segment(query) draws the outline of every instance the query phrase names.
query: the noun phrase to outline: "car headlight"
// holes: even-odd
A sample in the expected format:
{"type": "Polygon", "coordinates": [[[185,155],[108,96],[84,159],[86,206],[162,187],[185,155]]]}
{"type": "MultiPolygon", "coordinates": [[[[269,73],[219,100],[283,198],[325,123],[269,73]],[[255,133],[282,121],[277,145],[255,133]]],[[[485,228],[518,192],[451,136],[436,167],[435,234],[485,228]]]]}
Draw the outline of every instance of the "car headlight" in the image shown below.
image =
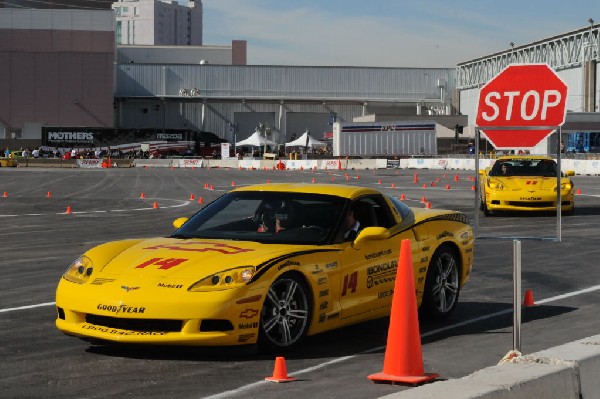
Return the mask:
{"type": "Polygon", "coordinates": [[[494,180],[490,179],[489,181],[488,179],[488,185],[491,189],[500,190],[505,190],[506,188],[502,182],[498,180],[494,180]]]}
{"type": "Polygon", "coordinates": [[[570,182],[562,182],[561,185],[561,190],[570,190],[574,187],[573,186],[572,182],[568,181],[570,182]]]}
{"type": "Polygon", "coordinates": [[[89,278],[93,272],[93,263],[91,259],[84,255],[83,255],[78,258],[68,267],[67,271],[63,274],[63,278],[69,281],[80,284],[84,284],[89,278]]]}
{"type": "Polygon", "coordinates": [[[250,266],[246,266],[227,270],[207,276],[190,286],[187,290],[192,292],[226,290],[239,287],[244,285],[251,280],[255,272],[255,268],[250,266]]]}

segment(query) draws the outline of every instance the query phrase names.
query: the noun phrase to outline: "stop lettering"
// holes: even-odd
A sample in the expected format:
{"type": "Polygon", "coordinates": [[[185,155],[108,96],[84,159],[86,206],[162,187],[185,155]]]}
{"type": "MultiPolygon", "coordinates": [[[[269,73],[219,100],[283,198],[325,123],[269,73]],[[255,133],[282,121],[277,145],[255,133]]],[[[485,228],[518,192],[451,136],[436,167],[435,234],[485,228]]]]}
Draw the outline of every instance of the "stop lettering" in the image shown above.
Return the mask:
{"type": "Polygon", "coordinates": [[[547,64],[520,64],[509,66],[482,87],[479,100],[476,123],[485,134],[489,141],[498,149],[503,149],[519,147],[526,148],[534,147],[555,129],[535,129],[539,127],[556,127],[564,124],[567,92],[567,86],[547,64]],[[509,130],[502,130],[502,128],[512,128],[509,130]],[[527,129],[518,129],[520,126],[527,129]]]}

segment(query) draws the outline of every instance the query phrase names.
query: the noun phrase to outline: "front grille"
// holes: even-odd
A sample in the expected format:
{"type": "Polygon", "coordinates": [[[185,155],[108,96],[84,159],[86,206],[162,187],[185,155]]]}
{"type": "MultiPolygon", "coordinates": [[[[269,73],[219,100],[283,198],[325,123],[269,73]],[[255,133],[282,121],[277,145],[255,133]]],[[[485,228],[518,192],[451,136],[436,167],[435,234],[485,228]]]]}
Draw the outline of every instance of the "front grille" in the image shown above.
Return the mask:
{"type": "Polygon", "coordinates": [[[535,202],[515,201],[511,201],[507,203],[512,206],[520,207],[533,208],[544,208],[553,207],[555,206],[553,202],[535,202]]]}
{"type": "Polygon", "coordinates": [[[94,325],[125,330],[147,332],[180,332],[182,328],[183,322],[179,320],[147,319],[129,319],[89,314],[86,317],[86,322],[94,325]]]}

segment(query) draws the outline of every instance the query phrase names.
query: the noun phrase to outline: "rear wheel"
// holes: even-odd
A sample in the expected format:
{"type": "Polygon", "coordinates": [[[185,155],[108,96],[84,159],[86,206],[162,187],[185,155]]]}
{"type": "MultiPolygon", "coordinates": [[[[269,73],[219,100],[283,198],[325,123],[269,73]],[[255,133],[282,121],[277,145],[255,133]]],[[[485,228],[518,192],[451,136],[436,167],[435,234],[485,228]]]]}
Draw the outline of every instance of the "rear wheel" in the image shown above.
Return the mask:
{"type": "Polygon", "coordinates": [[[460,288],[459,265],[459,258],[454,249],[447,245],[443,245],[437,249],[432,258],[429,265],[426,280],[422,303],[422,308],[424,316],[435,319],[442,319],[448,317],[454,310],[458,302],[460,288]]]}
{"type": "Polygon", "coordinates": [[[305,336],[309,326],[311,311],[310,291],[304,280],[296,274],[284,274],[275,281],[269,289],[263,305],[260,318],[259,339],[259,346],[263,351],[288,350],[296,346],[305,336]]]}

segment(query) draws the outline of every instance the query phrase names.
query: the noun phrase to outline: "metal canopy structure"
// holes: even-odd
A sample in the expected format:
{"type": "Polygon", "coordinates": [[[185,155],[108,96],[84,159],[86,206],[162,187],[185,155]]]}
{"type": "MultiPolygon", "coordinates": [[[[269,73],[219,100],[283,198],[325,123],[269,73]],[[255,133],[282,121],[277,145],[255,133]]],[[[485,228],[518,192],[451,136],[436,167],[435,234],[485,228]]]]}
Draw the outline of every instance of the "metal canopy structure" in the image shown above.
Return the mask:
{"type": "Polygon", "coordinates": [[[467,89],[476,87],[488,81],[507,66],[514,63],[546,63],[556,70],[583,65],[586,61],[600,61],[600,26],[592,26],[525,45],[511,48],[505,51],[470,61],[458,64],[456,80],[457,89],[467,89]]]}

